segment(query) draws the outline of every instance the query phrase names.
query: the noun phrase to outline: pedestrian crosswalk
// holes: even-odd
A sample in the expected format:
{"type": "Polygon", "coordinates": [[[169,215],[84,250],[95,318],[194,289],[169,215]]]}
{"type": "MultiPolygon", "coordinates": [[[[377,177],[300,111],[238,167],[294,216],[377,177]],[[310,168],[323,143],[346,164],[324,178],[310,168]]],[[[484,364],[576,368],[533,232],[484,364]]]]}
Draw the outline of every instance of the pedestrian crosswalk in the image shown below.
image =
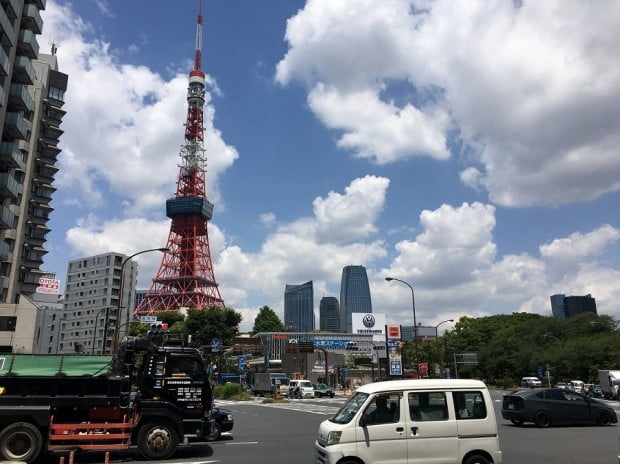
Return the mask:
{"type": "Polygon", "coordinates": [[[215,400],[218,406],[230,406],[242,404],[251,404],[255,406],[260,406],[279,409],[283,409],[299,411],[314,414],[329,416],[333,415],[339,409],[346,399],[346,397],[325,398],[305,399],[291,399],[281,402],[264,402],[264,398],[255,397],[253,401],[223,400],[215,400]]]}

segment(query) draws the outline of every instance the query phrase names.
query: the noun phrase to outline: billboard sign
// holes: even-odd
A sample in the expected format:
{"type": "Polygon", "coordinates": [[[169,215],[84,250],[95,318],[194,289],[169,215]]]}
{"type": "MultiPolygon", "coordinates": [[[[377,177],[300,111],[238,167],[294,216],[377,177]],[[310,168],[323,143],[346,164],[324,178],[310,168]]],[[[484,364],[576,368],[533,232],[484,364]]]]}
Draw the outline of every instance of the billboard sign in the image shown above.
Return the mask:
{"type": "Polygon", "coordinates": [[[39,280],[39,285],[36,289],[36,293],[47,294],[53,294],[57,295],[59,292],[60,281],[56,279],[51,278],[41,277],[39,280]]]}
{"type": "Polygon", "coordinates": [[[351,313],[352,327],[352,333],[360,335],[373,335],[373,341],[381,341],[385,340],[385,334],[386,316],[382,313],[351,313]]]}

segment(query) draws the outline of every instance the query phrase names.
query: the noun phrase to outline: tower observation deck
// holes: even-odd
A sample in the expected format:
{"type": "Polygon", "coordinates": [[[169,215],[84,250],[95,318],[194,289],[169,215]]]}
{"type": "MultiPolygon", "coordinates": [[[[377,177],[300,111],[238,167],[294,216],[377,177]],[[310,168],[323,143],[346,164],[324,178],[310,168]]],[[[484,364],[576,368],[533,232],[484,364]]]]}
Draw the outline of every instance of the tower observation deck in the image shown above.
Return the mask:
{"type": "Polygon", "coordinates": [[[135,311],[135,315],[145,315],[165,311],[178,311],[182,308],[207,310],[212,307],[225,307],[214,274],[209,244],[207,225],[212,216],[214,205],[207,200],[205,176],[206,168],[206,156],[204,146],[203,108],[205,101],[205,75],[201,68],[202,24],[202,14],[200,10],[197,20],[196,43],[194,69],[190,71],[187,97],[188,107],[185,128],[185,141],[180,150],[180,166],[175,197],[166,200],[166,214],[171,220],[171,226],[167,244],[168,251],[164,253],[159,269],[147,293],[135,311]]]}

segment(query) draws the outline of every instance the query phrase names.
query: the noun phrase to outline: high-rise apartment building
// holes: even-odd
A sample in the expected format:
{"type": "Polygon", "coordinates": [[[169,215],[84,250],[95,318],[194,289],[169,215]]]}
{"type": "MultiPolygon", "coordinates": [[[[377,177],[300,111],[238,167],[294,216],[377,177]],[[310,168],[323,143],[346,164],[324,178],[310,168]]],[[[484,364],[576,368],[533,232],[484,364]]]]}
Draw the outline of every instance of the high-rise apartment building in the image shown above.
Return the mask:
{"type": "Polygon", "coordinates": [[[286,285],[284,295],[284,325],[290,327],[297,332],[308,332],[314,330],[315,326],[313,303],[313,282],[311,281],[298,285],[286,285]]]}
{"type": "Polygon", "coordinates": [[[323,297],[320,301],[319,309],[320,329],[321,331],[340,332],[340,326],[339,303],[337,298],[333,297],[323,297]]]}
{"type": "Polygon", "coordinates": [[[590,294],[583,296],[566,296],[563,294],[555,294],[550,297],[553,316],[560,319],[567,319],[569,318],[585,312],[591,312],[597,315],[597,311],[595,299],[590,294]]]}
{"type": "Polygon", "coordinates": [[[17,303],[20,294],[33,295],[39,283],[39,279],[45,272],[40,269],[47,251],[44,247],[49,229],[47,225],[52,208],[50,202],[55,189],[52,185],[57,169],[55,165],[59,152],[58,143],[63,131],[59,128],[65,112],[62,108],[67,87],[68,76],[59,71],[54,48],[51,55],[40,54],[36,36],[41,33],[43,24],[39,11],[45,8],[46,0],[1,0],[0,5],[0,128],[1,132],[0,155],[0,303],[17,303]]]}
{"type": "Polygon", "coordinates": [[[352,333],[352,322],[351,313],[372,313],[372,309],[371,298],[368,279],[365,267],[360,265],[350,265],[343,268],[342,273],[340,295],[340,331],[344,333],[352,333]]]}
{"type": "Polygon", "coordinates": [[[137,277],[137,262],[125,262],[126,255],[112,252],[70,261],[68,265],[63,315],[58,349],[58,353],[79,352],[97,354],[110,354],[116,336],[115,329],[119,327],[121,334],[126,330],[126,324],[135,307],[135,292],[137,277]],[[123,295],[120,301],[119,297],[121,292],[121,272],[124,272],[122,289],[123,295]],[[119,321],[117,321],[117,310],[121,308],[119,321]]]}

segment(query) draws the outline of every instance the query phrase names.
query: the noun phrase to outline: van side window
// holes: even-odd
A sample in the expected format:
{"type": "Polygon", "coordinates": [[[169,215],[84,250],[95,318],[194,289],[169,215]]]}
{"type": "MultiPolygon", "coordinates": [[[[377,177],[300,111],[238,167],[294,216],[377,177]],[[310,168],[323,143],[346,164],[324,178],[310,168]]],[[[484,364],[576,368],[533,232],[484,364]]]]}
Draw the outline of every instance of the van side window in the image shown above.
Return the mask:
{"type": "Polygon", "coordinates": [[[410,392],[408,395],[408,400],[410,416],[410,419],[414,421],[439,421],[448,420],[448,411],[446,397],[445,393],[441,392],[410,392]]]}
{"type": "Polygon", "coordinates": [[[364,421],[366,425],[370,425],[392,423],[399,422],[400,418],[400,394],[378,394],[372,401],[364,412],[364,421]]]}
{"type": "Polygon", "coordinates": [[[468,392],[453,392],[452,394],[454,401],[454,405],[457,419],[483,419],[487,417],[487,411],[482,392],[476,391],[470,391],[468,392]]]}

